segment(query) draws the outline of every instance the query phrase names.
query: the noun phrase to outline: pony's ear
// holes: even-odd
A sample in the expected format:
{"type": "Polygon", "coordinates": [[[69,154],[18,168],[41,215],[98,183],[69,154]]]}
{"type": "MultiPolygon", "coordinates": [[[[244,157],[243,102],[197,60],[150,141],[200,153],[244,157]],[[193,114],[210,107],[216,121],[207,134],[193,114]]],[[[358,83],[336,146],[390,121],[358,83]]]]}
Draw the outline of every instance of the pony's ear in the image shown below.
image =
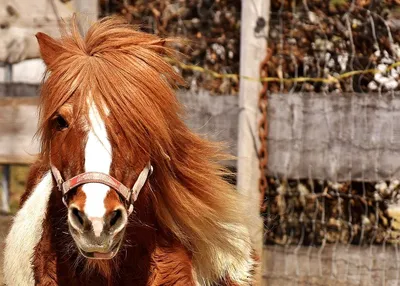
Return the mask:
{"type": "Polygon", "coordinates": [[[46,65],[49,67],[63,51],[63,48],[56,39],[54,39],[46,34],[40,32],[35,35],[38,41],[41,56],[46,65]]]}

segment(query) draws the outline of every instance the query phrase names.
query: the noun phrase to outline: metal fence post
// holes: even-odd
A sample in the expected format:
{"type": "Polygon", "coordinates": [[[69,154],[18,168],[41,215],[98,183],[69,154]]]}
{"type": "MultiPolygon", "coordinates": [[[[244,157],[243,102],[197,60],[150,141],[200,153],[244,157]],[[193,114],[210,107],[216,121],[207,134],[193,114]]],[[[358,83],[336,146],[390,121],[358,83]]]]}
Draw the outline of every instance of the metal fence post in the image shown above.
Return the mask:
{"type": "Polygon", "coordinates": [[[5,66],[5,76],[4,81],[7,83],[11,83],[13,80],[13,68],[12,64],[7,63],[5,66]]]}
{"type": "MultiPolygon", "coordinates": [[[[10,175],[11,165],[7,164],[3,166],[2,173],[2,193],[1,197],[2,197],[1,211],[4,213],[9,213],[10,211],[10,206],[9,202],[10,194],[10,175]]],[[[12,82],[12,64],[6,64],[5,67],[5,76],[4,80],[7,84],[12,82]]]]}
{"type": "Polygon", "coordinates": [[[2,190],[3,188],[2,196],[2,200],[1,211],[4,213],[9,213],[10,211],[9,198],[10,178],[10,164],[9,166],[8,164],[3,166],[3,170],[2,171],[3,175],[2,180],[2,190]]]}

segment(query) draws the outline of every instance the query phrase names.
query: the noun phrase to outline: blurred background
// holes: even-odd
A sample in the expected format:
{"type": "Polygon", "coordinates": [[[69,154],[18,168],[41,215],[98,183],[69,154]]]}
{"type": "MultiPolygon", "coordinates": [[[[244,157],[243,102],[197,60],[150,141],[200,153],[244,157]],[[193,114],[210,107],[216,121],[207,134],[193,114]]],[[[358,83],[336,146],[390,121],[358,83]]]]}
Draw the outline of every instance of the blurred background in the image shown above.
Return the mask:
{"type": "Polygon", "coordinates": [[[23,191],[29,166],[38,151],[38,144],[33,137],[37,126],[38,89],[44,71],[34,34],[40,31],[57,37],[60,18],[68,20],[74,12],[84,24],[109,15],[120,15],[144,31],[164,36],[181,37],[189,40],[188,44],[181,44],[175,48],[187,56],[178,63],[166,58],[184,77],[188,85],[176,94],[187,110],[186,123],[195,131],[212,140],[228,142],[229,152],[238,159],[223,163],[237,174],[234,182],[240,192],[247,196],[249,212],[260,218],[250,224],[254,245],[261,255],[263,285],[400,285],[400,255],[398,247],[400,231],[400,101],[399,93],[400,57],[400,0],[172,0],[58,0],[14,1],[0,0],[0,163],[2,168],[0,238],[4,237],[12,215],[17,210],[19,198],[23,191]]]}

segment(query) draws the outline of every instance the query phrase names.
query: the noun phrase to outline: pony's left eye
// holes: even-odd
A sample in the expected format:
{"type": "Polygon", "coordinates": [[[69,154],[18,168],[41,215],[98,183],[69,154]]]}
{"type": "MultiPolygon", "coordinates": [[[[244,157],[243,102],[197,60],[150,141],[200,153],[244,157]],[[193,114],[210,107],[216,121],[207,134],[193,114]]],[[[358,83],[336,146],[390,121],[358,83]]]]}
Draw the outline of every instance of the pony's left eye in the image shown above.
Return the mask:
{"type": "Polygon", "coordinates": [[[61,115],[57,115],[57,117],[55,119],[55,123],[57,130],[61,131],[68,128],[69,127],[68,123],[61,115]]]}

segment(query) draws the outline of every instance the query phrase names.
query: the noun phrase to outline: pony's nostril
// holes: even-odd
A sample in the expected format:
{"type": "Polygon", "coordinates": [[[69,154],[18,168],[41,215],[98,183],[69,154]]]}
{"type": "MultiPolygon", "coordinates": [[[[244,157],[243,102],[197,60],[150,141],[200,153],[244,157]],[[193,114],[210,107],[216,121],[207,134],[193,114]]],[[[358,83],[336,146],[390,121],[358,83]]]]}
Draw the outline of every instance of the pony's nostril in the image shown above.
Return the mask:
{"type": "Polygon", "coordinates": [[[114,226],[122,217],[122,211],[119,209],[116,210],[111,213],[110,222],[110,227],[114,226]]]}
{"type": "Polygon", "coordinates": [[[82,212],[77,209],[79,208],[73,207],[72,209],[72,213],[73,215],[77,220],[82,227],[84,223],[83,214],[82,212]]]}

